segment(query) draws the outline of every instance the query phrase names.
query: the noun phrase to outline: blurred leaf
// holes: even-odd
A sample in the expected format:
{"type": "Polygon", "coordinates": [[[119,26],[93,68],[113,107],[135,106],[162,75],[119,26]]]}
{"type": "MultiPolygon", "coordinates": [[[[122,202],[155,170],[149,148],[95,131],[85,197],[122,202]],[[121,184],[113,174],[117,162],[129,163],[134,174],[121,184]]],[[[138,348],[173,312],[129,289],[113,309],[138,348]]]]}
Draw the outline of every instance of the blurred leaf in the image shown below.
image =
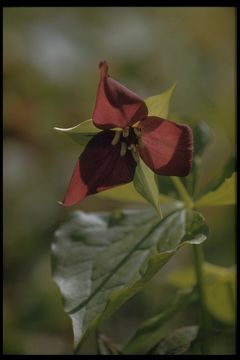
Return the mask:
{"type": "MultiPolygon", "coordinates": [[[[102,192],[95,195],[98,197],[104,197],[109,198],[115,200],[129,202],[144,202],[145,200],[136,190],[134,187],[133,182],[130,183],[125,185],[122,185],[102,192]]],[[[171,202],[175,200],[171,198],[162,194],[159,194],[159,198],[162,203],[171,202]]]]}
{"type": "Polygon", "coordinates": [[[225,180],[223,184],[218,187],[215,191],[211,191],[203,196],[196,200],[195,205],[196,207],[213,206],[218,206],[231,205],[236,203],[236,172],[234,172],[231,177],[225,180]]]}
{"type": "Polygon", "coordinates": [[[193,132],[194,146],[194,156],[201,156],[204,151],[208,145],[211,141],[213,137],[212,132],[207,123],[202,121],[201,121],[191,126],[193,132]]]}
{"type": "Polygon", "coordinates": [[[169,198],[174,199],[176,202],[179,198],[179,194],[170,176],[162,176],[156,175],[156,179],[158,186],[160,195],[162,195],[163,194],[169,198]]]}
{"type": "Polygon", "coordinates": [[[145,102],[147,106],[148,110],[148,116],[157,116],[163,118],[167,118],[169,109],[169,105],[174,89],[175,91],[176,84],[173,84],[168,90],[164,92],[159,95],[149,97],[145,99],[145,102]]]}
{"type": "Polygon", "coordinates": [[[119,355],[121,354],[119,349],[118,348],[108,337],[103,334],[97,334],[97,341],[98,351],[98,355],[119,355]]]}
{"type": "Polygon", "coordinates": [[[190,347],[192,343],[196,338],[198,334],[199,330],[199,326],[184,326],[186,327],[182,327],[175,330],[169,335],[162,339],[155,349],[150,353],[153,355],[179,355],[185,353],[190,347]]]}
{"type": "Polygon", "coordinates": [[[87,145],[87,144],[91,139],[94,135],[101,131],[101,130],[96,127],[95,126],[92,121],[92,118],[88,120],[84,121],[77,125],[73,127],[69,128],[62,128],[54,127],[54,130],[65,134],[69,136],[76,142],[83,146],[87,145]]]}
{"type": "Polygon", "coordinates": [[[191,303],[196,297],[196,295],[191,288],[191,290],[178,291],[176,295],[172,299],[166,303],[164,307],[159,314],[143,322],[138,329],[135,334],[130,340],[123,348],[123,353],[128,355],[137,354],[145,354],[156,345],[159,341],[162,335],[162,328],[163,324],[177,312],[187,305],[191,303]]]}
{"type": "MultiPolygon", "coordinates": [[[[206,289],[206,298],[208,311],[217,319],[221,321],[232,325],[235,321],[235,268],[226,268],[218,266],[208,263],[204,263],[203,272],[204,270],[206,289]]],[[[169,282],[173,285],[179,288],[188,288],[194,286],[196,282],[195,272],[193,266],[189,266],[178,270],[172,273],[169,277],[169,282]]]]}
{"type": "Polygon", "coordinates": [[[212,133],[207,123],[202,121],[191,125],[193,133],[194,149],[192,167],[190,174],[188,176],[181,178],[181,180],[188,191],[192,196],[196,193],[199,179],[200,177],[200,170],[202,162],[201,156],[212,139],[212,133]]]}
{"type": "Polygon", "coordinates": [[[156,210],[158,214],[162,217],[160,206],[158,187],[156,181],[154,172],[146,165],[140,157],[139,156],[137,165],[134,176],[133,183],[137,192],[143,196],[156,210]]]}
{"type": "Polygon", "coordinates": [[[52,245],[52,263],[53,277],[61,291],[65,310],[73,320],[74,344],[77,352],[81,343],[96,326],[101,321],[115,311],[130,298],[142,289],[146,284],[164,265],[168,261],[178,248],[188,243],[202,243],[206,238],[206,234],[202,233],[200,237],[195,229],[191,239],[190,232],[187,241],[182,241],[185,236],[187,218],[185,209],[176,204],[165,205],[164,212],[166,216],[161,222],[152,209],[139,211],[135,210],[128,210],[122,211],[122,215],[113,220],[115,213],[92,213],[88,214],[78,211],[73,213],[69,221],[64,224],[55,232],[55,240],[52,245]]]}
{"type": "Polygon", "coordinates": [[[197,198],[199,198],[201,197],[207,193],[215,190],[228,178],[232,175],[235,170],[236,172],[236,157],[233,155],[231,155],[228,160],[224,167],[223,171],[221,175],[215,178],[211,181],[197,194],[197,198]]]}

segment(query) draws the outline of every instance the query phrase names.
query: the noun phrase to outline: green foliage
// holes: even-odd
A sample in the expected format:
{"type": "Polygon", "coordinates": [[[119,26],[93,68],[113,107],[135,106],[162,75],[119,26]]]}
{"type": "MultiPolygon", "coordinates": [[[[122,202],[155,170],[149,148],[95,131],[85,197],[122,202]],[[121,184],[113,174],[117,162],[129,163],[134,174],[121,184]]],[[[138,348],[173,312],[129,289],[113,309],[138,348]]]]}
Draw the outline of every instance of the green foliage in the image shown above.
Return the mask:
{"type": "Polygon", "coordinates": [[[194,148],[193,156],[192,167],[191,171],[189,175],[181,179],[181,180],[188,191],[190,195],[194,196],[198,189],[198,184],[200,176],[202,161],[201,157],[204,152],[212,139],[213,135],[209,127],[206,122],[201,121],[196,123],[191,126],[193,134],[194,148]]]}
{"type": "MultiPolygon", "coordinates": [[[[235,303],[236,273],[235,268],[226,268],[207,263],[204,263],[203,267],[203,271],[205,279],[206,300],[208,311],[218,320],[228,324],[234,324],[235,320],[235,303]]],[[[196,280],[195,272],[193,266],[189,266],[178,270],[170,274],[169,279],[169,283],[179,288],[187,288],[195,286],[196,280]]]]}
{"type": "Polygon", "coordinates": [[[160,205],[160,202],[158,188],[156,181],[156,177],[153,171],[145,164],[143,160],[139,157],[133,181],[134,186],[138,193],[142,195],[155,209],[159,214],[161,218],[162,217],[160,205]]]}
{"type": "Polygon", "coordinates": [[[162,339],[158,345],[156,346],[152,352],[153,355],[179,355],[185,353],[190,347],[192,343],[197,337],[199,330],[199,326],[194,325],[196,326],[187,326],[179,328],[175,330],[170,334],[162,339]]]}
{"type": "MultiPolygon", "coordinates": [[[[117,187],[101,192],[96,195],[96,197],[103,198],[107,198],[123,202],[134,202],[143,203],[147,200],[137,192],[133,184],[133,182],[131,182],[131,183],[117,187]]],[[[166,203],[171,201],[172,203],[173,199],[172,198],[163,194],[158,194],[159,199],[161,203],[166,203]]]]}
{"type": "Polygon", "coordinates": [[[120,355],[121,353],[117,346],[106,336],[103,334],[101,334],[97,333],[97,341],[98,355],[120,355]]]}
{"type": "Polygon", "coordinates": [[[215,191],[219,186],[223,184],[223,183],[228,177],[229,179],[235,170],[236,172],[236,160],[235,156],[231,155],[228,160],[224,167],[222,173],[216,178],[215,178],[211,181],[198,193],[196,197],[197,199],[210,192],[211,191],[215,191]]]}
{"type": "Polygon", "coordinates": [[[174,203],[163,208],[165,217],[162,221],[150,209],[142,211],[130,210],[122,211],[121,216],[108,213],[95,213],[87,214],[80,211],[73,213],[69,221],[64,224],[55,232],[55,240],[52,246],[52,262],[53,276],[61,291],[65,310],[73,320],[74,344],[77,352],[79,346],[89,333],[103,320],[116,310],[130,298],[142,289],[146,284],[164,265],[179,248],[186,244],[199,244],[206,239],[206,228],[203,216],[197,226],[194,219],[199,217],[197,212],[193,211],[191,216],[193,225],[191,231],[191,225],[189,221],[189,212],[174,203]]]}
{"type": "Polygon", "coordinates": [[[158,344],[162,336],[162,327],[174,314],[188,305],[193,302],[196,298],[196,292],[187,289],[185,290],[178,291],[176,295],[169,301],[165,305],[159,312],[159,314],[143,322],[137,330],[135,334],[125,346],[124,345],[123,352],[125,354],[131,355],[138,354],[145,354],[149,352],[152,348],[158,344]]]}
{"type": "Polygon", "coordinates": [[[176,84],[174,84],[167,90],[159,95],[149,97],[145,99],[145,102],[147,106],[148,110],[148,116],[155,116],[166,119],[168,115],[169,107],[170,100],[172,96],[176,86],[176,84]]]}
{"type": "Polygon", "coordinates": [[[203,196],[196,200],[195,205],[197,208],[208,206],[218,206],[231,205],[236,203],[236,178],[237,176],[235,171],[230,178],[225,180],[215,191],[211,191],[203,196]]]}
{"type": "Polygon", "coordinates": [[[93,123],[92,118],[88,120],[84,121],[77,125],[73,127],[69,128],[62,128],[54,127],[54,130],[59,131],[57,132],[63,133],[67,135],[82,146],[84,146],[90,141],[91,137],[101,131],[101,130],[96,127],[93,123]]]}

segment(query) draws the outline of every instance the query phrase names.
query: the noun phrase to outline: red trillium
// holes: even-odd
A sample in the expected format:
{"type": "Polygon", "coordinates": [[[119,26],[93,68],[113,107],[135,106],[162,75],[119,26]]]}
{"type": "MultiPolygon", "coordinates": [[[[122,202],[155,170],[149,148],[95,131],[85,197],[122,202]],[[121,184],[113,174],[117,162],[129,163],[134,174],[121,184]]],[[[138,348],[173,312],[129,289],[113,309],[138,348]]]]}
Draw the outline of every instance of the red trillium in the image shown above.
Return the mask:
{"type": "Polygon", "coordinates": [[[94,125],[102,131],[93,136],[80,156],[72,175],[63,204],[69,206],[76,204],[89,195],[117,186],[132,182],[139,155],[146,165],[159,175],[176,176],[186,176],[190,172],[192,161],[193,145],[191,129],[186,125],[182,125],[154,116],[148,116],[148,110],[146,105],[140,97],[113,79],[108,74],[108,65],[105,61],[100,63],[100,80],[97,93],[96,102],[92,118],[94,125]]]}

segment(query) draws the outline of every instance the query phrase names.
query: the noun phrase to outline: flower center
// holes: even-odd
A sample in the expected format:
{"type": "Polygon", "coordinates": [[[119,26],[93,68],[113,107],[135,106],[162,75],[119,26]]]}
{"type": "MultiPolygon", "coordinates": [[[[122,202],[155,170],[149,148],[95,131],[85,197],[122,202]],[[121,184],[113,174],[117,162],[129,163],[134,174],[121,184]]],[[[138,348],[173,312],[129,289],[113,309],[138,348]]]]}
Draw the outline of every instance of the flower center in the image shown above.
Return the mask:
{"type": "Polygon", "coordinates": [[[120,151],[120,156],[124,156],[126,155],[128,150],[131,151],[133,157],[137,162],[137,147],[144,147],[144,145],[141,138],[141,129],[136,127],[127,127],[120,131],[115,131],[115,134],[112,140],[112,145],[114,146],[120,142],[121,146],[120,151]]]}

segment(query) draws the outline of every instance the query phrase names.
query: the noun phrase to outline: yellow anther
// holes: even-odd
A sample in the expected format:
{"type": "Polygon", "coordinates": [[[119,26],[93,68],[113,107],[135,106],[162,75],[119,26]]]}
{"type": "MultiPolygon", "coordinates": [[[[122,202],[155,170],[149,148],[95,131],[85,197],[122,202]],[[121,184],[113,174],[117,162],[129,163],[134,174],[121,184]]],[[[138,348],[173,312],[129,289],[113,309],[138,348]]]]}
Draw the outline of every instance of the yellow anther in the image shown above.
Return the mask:
{"type": "Polygon", "coordinates": [[[115,134],[112,140],[111,144],[115,146],[119,141],[121,136],[121,132],[119,131],[115,131],[115,134]]]}
{"type": "Polygon", "coordinates": [[[137,128],[135,128],[133,129],[136,136],[139,137],[141,136],[141,129],[137,128]]]}
{"type": "Polygon", "coordinates": [[[126,155],[127,151],[127,144],[123,142],[121,142],[120,156],[122,157],[126,155]]]}
{"type": "Polygon", "coordinates": [[[123,137],[126,138],[129,136],[129,127],[125,127],[127,128],[124,128],[122,134],[123,132],[123,137]]]}
{"type": "Polygon", "coordinates": [[[137,163],[139,156],[139,154],[138,153],[135,145],[130,145],[132,146],[131,153],[133,158],[137,163]]]}

